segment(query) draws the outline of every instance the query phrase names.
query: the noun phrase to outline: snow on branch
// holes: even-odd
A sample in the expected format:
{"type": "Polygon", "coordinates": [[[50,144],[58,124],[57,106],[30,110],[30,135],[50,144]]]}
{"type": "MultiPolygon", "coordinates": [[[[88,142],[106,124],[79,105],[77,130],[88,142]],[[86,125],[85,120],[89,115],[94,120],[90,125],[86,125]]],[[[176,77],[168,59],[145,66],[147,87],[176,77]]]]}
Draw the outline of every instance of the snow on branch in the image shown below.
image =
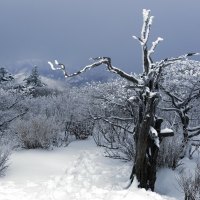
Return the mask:
{"type": "Polygon", "coordinates": [[[162,129],[160,133],[160,136],[163,137],[169,137],[174,136],[174,131],[172,129],[166,128],[164,129],[162,129]]]}
{"type": "Polygon", "coordinates": [[[142,46],[143,44],[143,42],[141,38],[134,35],[132,36],[133,38],[134,39],[139,41],[142,46]]]}
{"type": "Polygon", "coordinates": [[[146,75],[148,75],[153,66],[156,66],[152,64],[154,63],[153,62],[151,58],[151,54],[155,51],[155,49],[158,45],[163,39],[159,37],[158,36],[157,40],[152,43],[152,48],[151,46],[150,50],[149,50],[147,45],[150,33],[150,31],[153,20],[154,17],[150,15],[150,10],[143,9],[143,24],[141,32],[141,37],[133,36],[133,38],[139,41],[141,45],[142,49],[143,57],[143,73],[146,75]]]}
{"type": "Polygon", "coordinates": [[[93,68],[103,65],[103,64],[106,65],[106,66],[109,71],[117,74],[123,78],[127,79],[127,80],[132,82],[137,85],[138,83],[139,85],[139,81],[135,76],[128,74],[122,70],[116,67],[112,66],[111,62],[111,58],[107,57],[98,57],[96,58],[91,58],[94,62],[91,64],[84,67],[80,70],[72,74],[68,74],[68,73],[64,64],[59,63],[56,59],[54,63],[53,64],[50,60],[48,63],[50,66],[52,70],[62,70],[64,74],[65,77],[73,77],[85,72],[93,68]]]}
{"type": "Polygon", "coordinates": [[[149,36],[150,30],[153,20],[154,17],[150,15],[150,10],[143,9],[143,25],[141,33],[141,39],[144,45],[145,44],[146,44],[148,40],[149,36]]]}
{"type": "Polygon", "coordinates": [[[140,37],[134,36],[136,35],[132,36],[132,37],[140,42],[141,45],[146,45],[147,42],[149,37],[150,30],[153,20],[154,17],[150,15],[150,10],[143,9],[143,24],[141,32],[141,36],[140,37]]]}
{"type": "Polygon", "coordinates": [[[192,138],[196,136],[199,136],[200,134],[200,130],[198,130],[198,131],[189,135],[188,138],[192,138]]]}
{"type": "Polygon", "coordinates": [[[189,126],[188,131],[192,132],[195,131],[200,131],[200,126],[197,126],[195,127],[190,128],[189,126]]]}
{"type": "Polygon", "coordinates": [[[61,70],[63,73],[65,77],[73,77],[85,72],[93,68],[103,65],[105,65],[110,72],[114,73],[127,80],[133,83],[134,87],[140,88],[145,86],[145,85],[153,76],[156,77],[155,81],[153,82],[158,82],[158,80],[161,74],[162,69],[167,66],[171,65],[178,61],[183,60],[187,60],[188,57],[196,55],[200,55],[199,53],[190,53],[174,58],[167,58],[158,62],[154,63],[153,62],[151,58],[151,54],[154,53],[155,50],[158,45],[163,39],[159,37],[153,42],[151,47],[149,50],[147,44],[149,37],[151,27],[153,20],[154,16],[151,16],[150,10],[143,9],[143,24],[140,37],[133,36],[134,39],[137,39],[140,43],[142,48],[143,56],[143,77],[138,77],[132,74],[129,74],[120,69],[111,65],[111,58],[107,57],[102,57],[92,58],[93,62],[92,64],[84,66],[78,71],[74,73],[70,74],[68,73],[64,64],[60,63],[56,60],[53,62],[49,61],[48,63],[50,66],[52,70],[61,70]]]}
{"type": "Polygon", "coordinates": [[[68,74],[68,71],[67,73],[66,68],[64,64],[60,63],[56,60],[55,61],[53,64],[50,60],[48,63],[50,66],[52,70],[62,70],[64,74],[65,77],[72,77],[80,74],[86,71],[91,69],[92,68],[96,67],[100,65],[105,64],[106,60],[106,58],[105,60],[103,56],[100,60],[100,57],[97,61],[97,58],[94,63],[90,65],[88,65],[84,67],[80,70],[72,74],[68,74]]]}
{"type": "Polygon", "coordinates": [[[200,55],[200,53],[188,53],[174,58],[173,57],[169,58],[166,58],[162,60],[155,64],[158,66],[160,66],[165,67],[173,64],[178,61],[186,60],[189,58],[187,57],[196,56],[200,55]]]}
{"type": "Polygon", "coordinates": [[[148,52],[149,56],[153,53],[154,53],[155,50],[158,45],[162,40],[163,42],[163,38],[159,37],[158,37],[156,41],[152,42],[152,46],[148,52]]]}
{"type": "Polygon", "coordinates": [[[160,143],[158,135],[158,133],[151,125],[150,128],[150,136],[153,141],[154,139],[154,144],[159,148],[160,147],[160,143]]]}

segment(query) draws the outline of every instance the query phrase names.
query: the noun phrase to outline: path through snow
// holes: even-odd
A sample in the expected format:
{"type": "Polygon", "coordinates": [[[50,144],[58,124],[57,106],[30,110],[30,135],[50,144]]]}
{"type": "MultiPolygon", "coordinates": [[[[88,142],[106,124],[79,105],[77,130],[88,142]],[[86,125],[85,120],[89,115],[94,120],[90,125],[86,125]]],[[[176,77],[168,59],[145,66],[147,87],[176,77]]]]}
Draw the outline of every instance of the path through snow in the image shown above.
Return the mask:
{"type": "Polygon", "coordinates": [[[102,149],[98,148],[91,139],[83,141],[78,141],[71,143],[67,148],[58,148],[52,151],[34,150],[26,150],[15,152],[12,155],[10,160],[11,162],[5,177],[0,179],[0,200],[123,200],[134,200],[167,200],[171,199],[152,192],[148,192],[142,189],[137,189],[134,185],[128,190],[123,190],[130,172],[130,166],[117,160],[106,158],[103,155],[102,149]]]}

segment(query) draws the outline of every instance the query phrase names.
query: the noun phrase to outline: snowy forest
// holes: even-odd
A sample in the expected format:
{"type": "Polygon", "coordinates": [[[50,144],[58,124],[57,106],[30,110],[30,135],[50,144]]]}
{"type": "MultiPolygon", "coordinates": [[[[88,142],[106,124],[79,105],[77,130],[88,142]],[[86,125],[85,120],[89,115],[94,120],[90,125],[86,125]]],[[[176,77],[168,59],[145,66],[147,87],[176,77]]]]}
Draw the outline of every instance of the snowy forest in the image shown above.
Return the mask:
{"type": "Polygon", "coordinates": [[[65,64],[57,60],[48,62],[53,74],[56,69],[67,79],[75,79],[82,74],[94,68],[104,67],[108,73],[114,73],[115,77],[107,81],[86,83],[81,85],[67,84],[62,88],[56,89],[45,83],[40,75],[40,68],[34,65],[30,74],[20,81],[4,67],[0,67],[0,196],[0,200],[27,199],[63,200],[70,199],[91,200],[102,199],[171,200],[200,200],[200,194],[200,62],[194,59],[199,56],[198,52],[187,52],[181,56],[165,58],[154,62],[153,57],[163,39],[159,36],[153,43],[150,37],[153,20],[150,10],[143,10],[142,14],[143,20],[141,35],[132,37],[141,45],[142,58],[137,58],[142,60],[141,73],[127,73],[121,68],[112,65],[112,57],[97,57],[91,59],[91,64],[85,66],[71,74],[67,71],[74,71],[69,66],[66,70],[65,64]],[[51,172],[52,167],[57,172],[51,172]]]}

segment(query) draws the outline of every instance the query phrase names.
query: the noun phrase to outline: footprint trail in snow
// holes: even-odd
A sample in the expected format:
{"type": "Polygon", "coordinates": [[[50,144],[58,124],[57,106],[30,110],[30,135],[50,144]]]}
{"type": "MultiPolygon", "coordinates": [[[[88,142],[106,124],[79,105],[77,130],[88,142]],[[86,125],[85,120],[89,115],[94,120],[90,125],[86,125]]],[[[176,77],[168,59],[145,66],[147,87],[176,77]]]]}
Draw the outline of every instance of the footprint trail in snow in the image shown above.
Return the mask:
{"type": "Polygon", "coordinates": [[[15,152],[11,157],[11,164],[6,176],[0,179],[0,200],[79,200],[127,200],[131,199],[144,200],[172,200],[172,198],[161,196],[155,193],[136,188],[134,184],[127,190],[123,189],[127,182],[127,177],[129,177],[131,167],[124,162],[103,157],[103,149],[97,148],[92,139],[89,139],[84,141],[78,141],[71,143],[67,148],[60,148],[52,151],[32,150],[21,152],[15,152]]]}

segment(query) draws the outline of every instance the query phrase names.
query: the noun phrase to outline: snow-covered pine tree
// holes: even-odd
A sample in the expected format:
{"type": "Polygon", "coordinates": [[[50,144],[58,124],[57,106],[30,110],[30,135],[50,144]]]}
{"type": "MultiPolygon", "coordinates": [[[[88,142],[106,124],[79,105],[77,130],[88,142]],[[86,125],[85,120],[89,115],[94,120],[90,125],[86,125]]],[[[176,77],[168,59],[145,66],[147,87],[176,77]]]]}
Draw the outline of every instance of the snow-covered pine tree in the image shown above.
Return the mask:
{"type": "Polygon", "coordinates": [[[41,92],[44,92],[43,88],[44,90],[45,88],[43,87],[47,85],[41,81],[41,78],[38,71],[38,67],[37,66],[33,66],[35,67],[33,68],[31,73],[28,77],[24,79],[25,85],[24,84],[25,90],[25,91],[27,94],[31,94],[33,97],[37,97],[41,92]]]}
{"type": "Polygon", "coordinates": [[[26,87],[41,87],[45,85],[41,80],[38,70],[38,67],[37,66],[33,66],[35,67],[33,68],[31,73],[28,77],[24,79],[26,87]]]}
{"type": "Polygon", "coordinates": [[[134,135],[136,146],[136,156],[135,161],[130,179],[132,184],[133,179],[136,178],[138,182],[138,187],[154,190],[154,187],[156,179],[156,163],[159,149],[159,145],[163,137],[171,136],[174,134],[170,131],[165,132],[161,130],[161,124],[163,120],[156,116],[156,110],[159,100],[160,102],[159,82],[162,70],[164,67],[171,66],[178,61],[187,59],[187,57],[192,56],[197,54],[191,53],[179,57],[173,58],[167,58],[163,60],[156,62],[152,61],[151,57],[159,43],[163,40],[159,36],[156,41],[153,42],[150,49],[148,47],[148,43],[151,25],[154,17],[150,15],[150,10],[143,9],[143,24],[141,33],[140,37],[133,36],[134,39],[138,40],[141,46],[142,50],[143,69],[143,73],[139,75],[129,74],[119,68],[112,66],[111,58],[107,57],[101,57],[93,58],[93,63],[84,67],[80,70],[70,75],[66,70],[64,64],[60,63],[55,59],[55,63],[48,62],[52,69],[55,70],[59,69],[63,71],[65,77],[71,77],[76,76],[86,71],[99,66],[104,65],[106,66],[107,70],[120,76],[128,81],[129,81],[130,85],[129,89],[135,89],[138,94],[130,99],[138,104],[138,113],[134,113],[139,116],[137,118],[138,120],[134,131],[134,135]]]}

